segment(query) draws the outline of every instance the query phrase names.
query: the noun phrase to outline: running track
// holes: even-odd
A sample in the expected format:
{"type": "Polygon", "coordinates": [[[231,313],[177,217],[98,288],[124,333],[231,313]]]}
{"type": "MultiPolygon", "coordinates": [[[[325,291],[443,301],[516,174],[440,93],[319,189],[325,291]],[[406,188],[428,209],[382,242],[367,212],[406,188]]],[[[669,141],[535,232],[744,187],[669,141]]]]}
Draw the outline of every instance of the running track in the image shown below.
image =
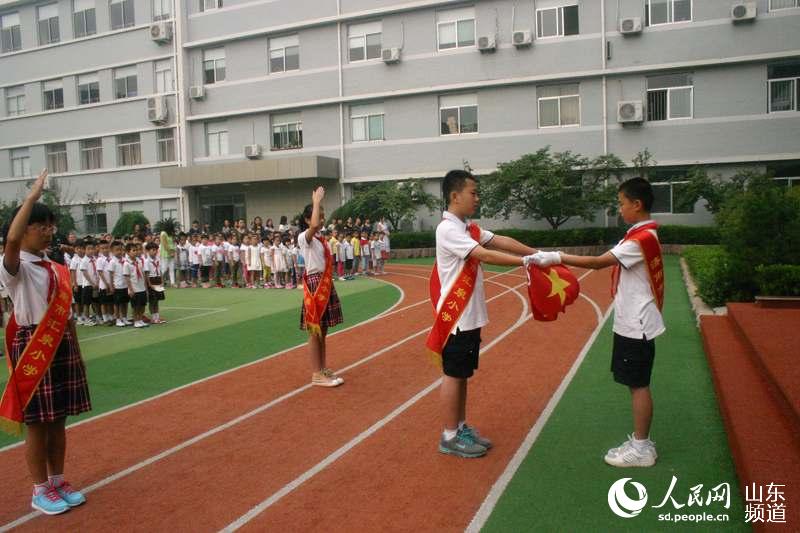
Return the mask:
{"type": "Polygon", "coordinates": [[[67,473],[73,484],[87,491],[88,504],[55,518],[30,512],[29,480],[21,445],[0,450],[0,531],[15,527],[21,531],[46,531],[53,527],[68,531],[127,531],[312,530],[327,531],[422,530],[455,531],[482,523],[522,454],[535,437],[599,326],[610,302],[608,275],[579,271],[583,296],[553,323],[534,322],[530,317],[523,270],[485,275],[490,323],[483,331],[481,367],[469,384],[468,419],[496,444],[486,457],[473,461],[440,455],[436,450],[440,431],[438,382],[441,374],[424,356],[424,341],[433,316],[426,296],[429,266],[395,265],[383,280],[402,288],[402,299],[381,317],[328,336],[328,364],[347,378],[344,386],[335,389],[311,388],[305,347],[294,348],[146,401],[69,427],[67,473]]]}

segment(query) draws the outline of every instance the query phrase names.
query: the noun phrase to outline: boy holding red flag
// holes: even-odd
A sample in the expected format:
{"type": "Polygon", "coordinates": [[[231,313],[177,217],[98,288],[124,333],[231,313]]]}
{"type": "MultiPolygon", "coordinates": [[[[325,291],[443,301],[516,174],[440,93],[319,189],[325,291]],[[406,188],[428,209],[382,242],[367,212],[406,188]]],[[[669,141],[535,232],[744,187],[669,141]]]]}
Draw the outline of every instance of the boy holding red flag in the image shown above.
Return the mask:
{"type": "Polygon", "coordinates": [[[5,254],[0,271],[0,282],[6,286],[14,304],[14,312],[6,330],[5,340],[10,374],[0,405],[0,428],[21,435],[23,422],[27,427],[26,458],[33,482],[32,507],[46,514],[58,514],[85,502],[84,496],[73,488],[63,477],[66,445],[65,422],[67,416],[76,415],[91,409],[85,370],[70,310],[72,295],[69,270],[65,267],[50,260],[43,252],[49,247],[55,229],[55,217],[48,207],[37,202],[42,192],[47,174],[46,169],[36,179],[27,198],[15,211],[7,229],[5,254]]]}
{"type": "Polygon", "coordinates": [[[585,257],[569,255],[559,252],[539,252],[534,257],[534,264],[543,267],[560,264],[596,269],[612,266],[612,293],[614,297],[614,338],[611,368],[615,381],[630,388],[635,431],[621,446],[608,450],[604,461],[610,465],[620,467],[648,467],[655,464],[657,457],[655,445],[649,438],[653,410],[650,383],[655,353],[654,339],[665,331],[661,310],[663,305],[664,284],[663,265],[660,246],[656,232],[657,224],[649,218],[654,198],[652,187],[647,180],[638,177],[626,181],[619,186],[618,197],[620,214],[626,223],[633,224],[624,237],[612,250],[598,257],[585,257]]]}
{"type": "Polygon", "coordinates": [[[503,266],[528,266],[536,250],[508,237],[497,236],[466,220],[476,212],[479,200],[476,179],[468,171],[452,169],[444,178],[442,188],[448,206],[436,231],[436,262],[430,280],[431,299],[436,312],[436,318],[426,343],[429,352],[441,366],[444,374],[441,388],[444,428],[439,444],[439,452],[467,458],[482,457],[492,445],[491,441],[479,435],[476,429],[466,424],[467,381],[478,367],[481,328],[488,323],[488,319],[483,284],[482,262],[503,266]]]}

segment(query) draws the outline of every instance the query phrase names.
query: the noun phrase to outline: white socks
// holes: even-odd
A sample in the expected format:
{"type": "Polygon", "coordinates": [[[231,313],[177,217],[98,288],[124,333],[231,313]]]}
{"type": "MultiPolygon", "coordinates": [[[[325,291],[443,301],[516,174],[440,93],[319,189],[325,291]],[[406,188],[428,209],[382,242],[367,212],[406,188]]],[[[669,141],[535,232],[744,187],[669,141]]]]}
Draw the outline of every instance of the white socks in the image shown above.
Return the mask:
{"type": "Polygon", "coordinates": [[[45,492],[50,488],[50,482],[48,481],[40,484],[34,484],[33,487],[33,496],[37,496],[44,493],[45,492]]]}
{"type": "Polygon", "coordinates": [[[57,475],[51,476],[48,477],[49,482],[52,487],[57,487],[61,486],[64,482],[64,477],[62,473],[61,475],[57,475]]]}
{"type": "Polygon", "coordinates": [[[455,438],[458,430],[454,430],[444,429],[443,432],[443,436],[446,441],[453,440],[451,439],[455,438]]]}

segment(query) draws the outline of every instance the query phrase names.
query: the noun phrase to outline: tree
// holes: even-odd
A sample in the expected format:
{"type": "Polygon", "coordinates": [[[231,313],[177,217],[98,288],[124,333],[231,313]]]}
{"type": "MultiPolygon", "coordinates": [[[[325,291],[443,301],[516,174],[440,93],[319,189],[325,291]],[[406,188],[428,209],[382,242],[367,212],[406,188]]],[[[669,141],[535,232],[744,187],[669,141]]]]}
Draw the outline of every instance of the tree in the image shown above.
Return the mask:
{"type": "Polygon", "coordinates": [[[149,221],[140,210],[122,213],[115,225],[112,231],[112,235],[116,238],[120,238],[126,235],[130,235],[133,231],[135,225],[138,224],[143,228],[145,224],[149,223],[149,221]]]}
{"type": "Polygon", "coordinates": [[[569,151],[551,154],[549,146],[518,159],[498,165],[498,170],[481,180],[482,215],[490,217],[500,215],[507,219],[514,213],[536,220],[546,220],[554,231],[575,216],[587,221],[593,221],[598,210],[614,208],[616,198],[614,184],[620,180],[624,164],[617,156],[610,154],[591,159],[569,151]]]}
{"type": "Polygon", "coordinates": [[[399,228],[404,221],[411,220],[419,208],[427,208],[429,212],[440,207],[440,198],[425,191],[421,180],[409,180],[402,182],[383,182],[372,184],[356,189],[352,198],[331,214],[330,219],[365,217],[375,220],[384,217],[389,221],[393,228],[399,228]]]}
{"type": "Polygon", "coordinates": [[[715,215],[720,212],[727,201],[744,191],[750,181],[761,182],[759,173],[753,170],[744,170],[727,179],[723,179],[718,173],[710,177],[705,167],[697,166],[690,169],[686,177],[687,183],[681,188],[681,194],[676,197],[676,207],[683,210],[692,206],[700,199],[705,200],[709,211],[715,215]]]}
{"type": "Polygon", "coordinates": [[[657,165],[657,162],[647,148],[640,150],[632,160],[632,164],[635,171],[638,176],[649,180],[649,169],[657,165]]]}
{"type": "Polygon", "coordinates": [[[181,227],[179,222],[175,219],[171,217],[170,217],[157,221],[153,229],[154,234],[159,234],[163,231],[166,232],[169,236],[173,236],[177,235],[180,231],[181,227]]]}

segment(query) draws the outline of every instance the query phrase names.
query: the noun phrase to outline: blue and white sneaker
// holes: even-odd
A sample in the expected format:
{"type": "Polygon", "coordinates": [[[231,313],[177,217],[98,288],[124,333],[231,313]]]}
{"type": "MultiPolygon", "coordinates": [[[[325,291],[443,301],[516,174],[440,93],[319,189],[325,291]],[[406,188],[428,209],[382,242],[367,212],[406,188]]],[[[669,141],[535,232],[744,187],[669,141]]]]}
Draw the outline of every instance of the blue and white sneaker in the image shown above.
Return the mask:
{"type": "Polygon", "coordinates": [[[482,436],[478,433],[477,429],[464,423],[461,429],[461,431],[468,435],[478,444],[482,446],[488,450],[492,448],[492,441],[482,436]]]}
{"type": "Polygon", "coordinates": [[[76,507],[86,502],[85,496],[80,492],[74,489],[68,481],[64,481],[60,486],[54,487],[59,496],[67,503],[69,507],[76,507]]]}
{"type": "Polygon", "coordinates": [[[475,441],[472,435],[459,430],[454,438],[446,440],[443,434],[440,440],[439,447],[439,453],[454,455],[464,458],[476,458],[484,456],[487,452],[486,448],[475,441]]]}
{"type": "Polygon", "coordinates": [[[63,513],[69,510],[70,506],[59,494],[55,488],[51,487],[39,495],[33,495],[31,503],[31,507],[36,510],[48,515],[55,515],[63,513]]]}

